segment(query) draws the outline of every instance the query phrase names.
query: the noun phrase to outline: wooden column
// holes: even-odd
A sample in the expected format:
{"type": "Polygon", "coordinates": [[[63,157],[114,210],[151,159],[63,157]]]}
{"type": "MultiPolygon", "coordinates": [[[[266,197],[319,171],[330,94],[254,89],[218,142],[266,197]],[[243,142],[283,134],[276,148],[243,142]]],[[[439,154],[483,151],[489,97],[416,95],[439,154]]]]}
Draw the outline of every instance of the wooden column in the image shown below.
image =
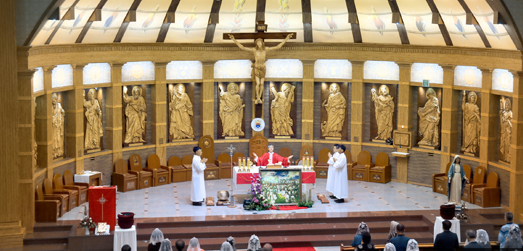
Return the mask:
{"type": "MultiPolygon", "coordinates": [[[[412,91],[410,85],[411,63],[398,63],[399,67],[399,77],[398,94],[397,107],[398,105],[397,127],[399,131],[412,132],[413,128],[412,119],[413,121],[411,109],[413,109],[412,104],[412,91]]],[[[397,157],[397,182],[408,183],[408,158],[401,157],[397,157]]],[[[412,139],[410,140],[413,142],[416,140],[412,139]]],[[[407,149],[402,149],[403,151],[407,149]]]]}
{"type": "Polygon", "coordinates": [[[517,219],[522,220],[523,218],[523,200],[521,199],[523,196],[523,191],[521,188],[521,184],[523,184],[523,72],[513,72],[514,76],[514,83],[513,102],[512,106],[513,112],[513,123],[511,143],[511,160],[510,185],[509,208],[511,212],[513,212],[517,219]]]}
{"type": "Polygon", "coordinates": [[[47,177],[51,179],[53,174],[52,167],[53,162],[52,147],[52,115],[52,71],[56,66],[52,66],[50,67],[43,67],[44,80],[43,78],[45,93],[36,99],[36,108],[35,127],[39,129],[35,132],[37,145],[38,157],[37,161],[40,168],[45,168],[47,171],[47,177]]]}
{"type": "Polygon", "coordinates": [[[356,160],[358,155],[362,148],[363,134],[364,111],[365,93],[365,87],[363,82],[364,70],[364,61],[352,61],[352,68],[353,71],[352,76],[352,86],[351,109],[351,149],[352,159],[356,160]]]}
{"type": "Polygon", "coordinates": [[[202,136],[210,135],[214,139],[214,83],[214,67],[215,61],[203,61],[203,81],[201,89],[201,122],[202,136]]]}
{"type": "Polygon", "coordinates": [[[152,112],[153,110],[152,119],[152,123],[153,128],[152,133],[152,143],[156,145],[156,154],[159,156],[161,165],[167,165],[167,160],[165,142],[167,142],[167,94],[166,67],[169,62],[155,62],[155,83],[152,87],[152,112]]]}
{"type": "Polygon", "coordinates": [[[66,116],[66,133],[65,137],[67,149],[66,151],[67,157],[75,158],[76,169],[76,173],[82,173],[84,169],[84,161],[82,157],[84,150],[84,109],[83,104],[84,99],[83,92],[84,94],[83,79],[83,70],[86,65],[72,65],[73,69],[73,85],[74,87],[72,91],[65,92],[67,104],[64,104],[66,116]]]}
{"type": "Polygon", "coordinates": [[[0,247],[7,248],[22,247],[25,230],[21,225],[21,218],[19,184],[19,170],[18,154],[19,148],[18,128],[20,113],[18,99],[17,64],[17,54],[15,24],[15,0],[5,0],[0,2],[0,21],[3,25],[2,32],[0,32],[0,60],[3,64],[0,68],[1,89],[0,96],[0,117],[2,120],[0,134],[0,173],[0,193],[2,196],[2,203],[0,203],[0,247]]]}
{"type": "Polygon", "coordinates": [[[18,184],[19,192],[20,210],[22,225],[28,232],[33,232],[33,228],[35,220],[35,191],[33,181],[36,164],[34,153],[35,136],[34,131],[34,115],[35,113],[34,100],[32,96],[32,78],[34,71],[28,69],[27,63],[28,61],[28,51],[29,47],[18,47],[18,102],[19,110],[18,131],[18,140],[19,145],[18,150],[18,178],[19,176],[18,184]]]}
{"type": "Polygon", "coordinates": [[[480,164],[487,168],[488,168],[488,161],[494,161],[497,155],[495,151],[499,151],[497,142],[498,132],[496,129],[499,123],[499,109],[497,104],[499,104],[499,99],[494,96],[491,92],[492,86],[492,69],[482,69],[482,79],[481,110],[481,121],[480,144],[480,152],[479,156],[480,160],[480,164]]]}
{"type": "Polygon", "coordinates": [[[313,134],[314,128],[313,124],[314,114],[314,66],[315,60],[302,60],[303,66],[303,71],[302,94],[302,145],[308,145],[312,146],[313,134]]]}
{"type": "Polygon", "coordinates": [[[122,87],[122,68],[123,64],[111,64],[111,87],[107,88],[106,97],[106,123],[107,143],[107,147],[113,151],[113,165],[118,159],[122,158],[122,144],[123,140],[122,131],[122,87]]]}
{"type": "Polygon", "coordinates": [[[446,165],[451,159],[451,154],[457,152],[457,142],[458,130],[457,126],[458,114],[458,104],[456,95],[453,90],[454,80],[454,70],[455,66],[443,65],[442,67],[444,72],[443,83],[443,92],[441,104],[441,109],[442,113],[441,120],[441,163],[440,168],[441,172],[446,172],[446,165]]]}

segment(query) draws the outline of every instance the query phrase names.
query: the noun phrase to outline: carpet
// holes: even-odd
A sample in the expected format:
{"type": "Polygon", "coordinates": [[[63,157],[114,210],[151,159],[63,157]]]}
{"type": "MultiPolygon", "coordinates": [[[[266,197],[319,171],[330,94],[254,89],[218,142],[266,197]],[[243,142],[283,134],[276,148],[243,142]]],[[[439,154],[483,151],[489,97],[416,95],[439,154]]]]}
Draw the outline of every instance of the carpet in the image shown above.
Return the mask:
{"type": "Polygon", "coordinates": [[[278,208],[277,208],[274,206],[271,207],[270,210],[293,210],[308,209],[307,207],[300,207],[293,205],[291,206],[278,206],[278,208]]]}

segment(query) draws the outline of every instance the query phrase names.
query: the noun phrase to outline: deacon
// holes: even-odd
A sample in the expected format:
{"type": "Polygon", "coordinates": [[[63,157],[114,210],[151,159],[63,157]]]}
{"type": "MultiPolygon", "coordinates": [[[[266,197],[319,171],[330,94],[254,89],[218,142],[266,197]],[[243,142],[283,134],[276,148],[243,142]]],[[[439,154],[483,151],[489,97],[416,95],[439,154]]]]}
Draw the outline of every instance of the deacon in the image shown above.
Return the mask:
{"type": "Polygon", "coordinates": [[[274,153],[274,146],[269,144],[268,149],[268,153],[266,153],[262,156],[260,158],[253,152],[254,158],[255,156],[254,163],[255,161],[257,166],[265,166],[274,164],[279,163],[283,165],[281,166],[288,166],[289,164],[289,160],[292,159],[293,155],[292,155],[287,158],[283,157],[276,153],[274,153]]]}
{"type": "MultiPolygon", "coordinates": [[[[336,170],[334,167],[334,159],[338,159],[339,157],[338,149],[340,146],[339,144],[335,144],[333,147],[333,153],[335,154],[328,153],[329,159],[327,163],[329,164],[327,179],[326,186],[326,190],[331,193],[333,193],[334,184],[335,180],[335,174],[336,170]]],[[[337,198],[333,195],[333,194],[329,196],[333,199],[337,198]]]]}
{"type": "Polygon", "coordinates": [[[334,181],[334,185],[332,193],[337,199],[334,201],[337,203],[343,203],[345,198],[349,199],[348,198],[348,190],[347,161],[346,157],[344,153],[347,148],[343,145],[339,145],[336,149],[339,154],[337,158],[333,158],[334,163],[333,166],[335,169],[334,181]]]}
{"type": "Polygon", "coordinates": [[[201,159],[202,151],[200,147],[197,146],[193,148],[194,155],[192,163],[192,172],[191,195],[191,200],[195,206],[201,206],[203,201],[206,197],[205,185],[204,180],[204,170],[207,168],[205,163],[209,160],[206,158],[201,159]]]}

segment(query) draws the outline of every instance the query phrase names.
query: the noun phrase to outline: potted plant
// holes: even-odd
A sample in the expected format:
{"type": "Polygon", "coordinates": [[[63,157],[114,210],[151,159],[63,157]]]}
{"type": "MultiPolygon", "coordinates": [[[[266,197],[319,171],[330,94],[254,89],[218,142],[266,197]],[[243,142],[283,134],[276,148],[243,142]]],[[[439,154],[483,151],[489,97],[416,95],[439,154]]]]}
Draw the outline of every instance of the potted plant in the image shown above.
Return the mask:
{"type": "Polygon", "coordinates": [[[81,220],[81,221],[78,227],[78,228],[82,228],[82,226],[85,230],[85,235],[87,235],[94,234],[94,233],[96,229],[96,224],[90,217],[86,216],[81,220]]]}

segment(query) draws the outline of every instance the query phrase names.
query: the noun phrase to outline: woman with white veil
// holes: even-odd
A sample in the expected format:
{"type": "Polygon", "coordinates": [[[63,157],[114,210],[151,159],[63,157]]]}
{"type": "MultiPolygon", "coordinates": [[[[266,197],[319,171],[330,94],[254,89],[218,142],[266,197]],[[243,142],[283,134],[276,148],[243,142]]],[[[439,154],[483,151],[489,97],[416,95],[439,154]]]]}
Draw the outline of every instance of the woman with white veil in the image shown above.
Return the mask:
{"type": "Polygon", "coordinates": [[[257,251],[261,250],[261,246],[259,238],[255,235],[253,234],[250,238],[249,243],[248,241],[248,246],[247,251],[257,251]]]}
{"type": "Polygon", "coordinates": [[[395,221],[391,221],[390,226],[389,234],[387,238],[387,242],[385,243],[389,243],[391,239],[397,236],[398,236],[397,231],[397,226],[399,223],[395,221]]]}
{"type": "Polygon", "coordinates": [[[475,239],[477,242],[485,247],[485,249],[490,250],[491,250],[491,245],[489,240],[489,236],[487,232],[486,231],[482,229],[478,229],[476,233],[476,239],[475,239]]]}
{"type": "Polygon", "coordinates": [[[501,250],[513,250],[517,249],[521,250],[522,247],[523,249],[523,243],[519,226],[516,224],[514,224],[510,226],[508,236],[504,246],[501,250]]]}
{"type": "Polygon", "coordinates": [[[223,242],[221,246],[220,251],[233,251],[233,249],[230,243],[226,241],[224,242],[223,242]]]}
{"type": "Polygon", "coordinates": [[[351,244],[352,247],[355,247],[361,244],[362,240],[362,233],[365,232],[370,232],[369,228],[365,222],[361,222],[358,227],[356,234],[352,243],[351,244]]]}
{"type": "Polygon", "coordinates": [[[395,246],[391,243],[390,242],[386,244],[384,250],[385,251],[396,251],[396,250],[395,246]]]}
{"type": "Polygon", "coordinates": [[[418,242],[416,240],[412,239],[410,239],[407,244],[407,248],[406,251],[419,251],[418,242]]]}
{"type": "Polygon", "coordinates": [[[148,247],[148,251],[156,251],[160,250],[160,248],[161,244],[164,239],[164,236],[161,230],[157,228],[152,232],[150,239],[148,247]]]}
{"type": "Polygon", "coordinates": [[[160,249],[158,250],[163,251],[173,251],[172,249],[172,245],[169,239],[164,239],[161,243],[160,249]]]}
{"type": "Polygon", "coordinates": [[[197,238],[193,237],[190,241],[188,246],[187,251],[201,251],[199,242],[197,238]]]}

